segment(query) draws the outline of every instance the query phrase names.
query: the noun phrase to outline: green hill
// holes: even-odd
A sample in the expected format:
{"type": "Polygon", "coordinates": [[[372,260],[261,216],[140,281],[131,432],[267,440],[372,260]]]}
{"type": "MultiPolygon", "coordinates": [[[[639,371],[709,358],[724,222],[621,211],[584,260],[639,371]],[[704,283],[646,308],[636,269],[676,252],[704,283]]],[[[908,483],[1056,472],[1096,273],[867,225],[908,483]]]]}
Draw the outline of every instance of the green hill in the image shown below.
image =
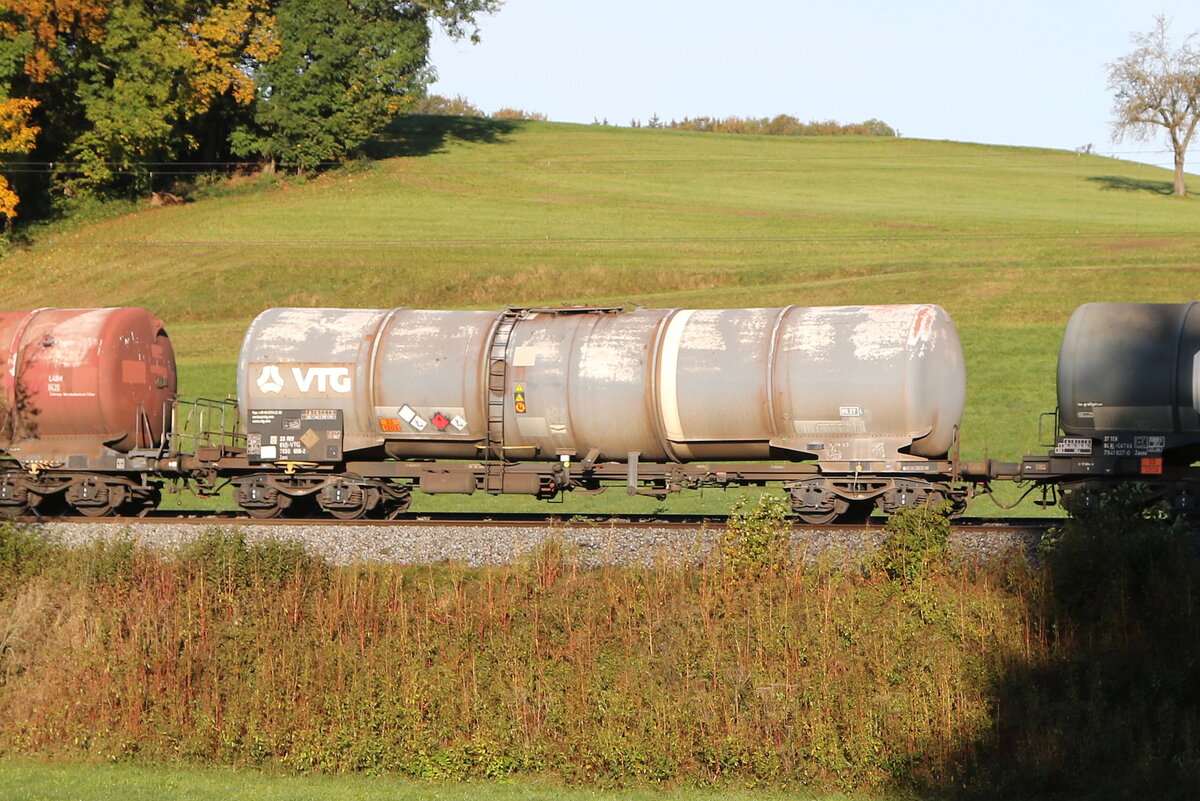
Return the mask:
{"type": "Polygon", "coordinates": [[[496,308],[506,305],[635,302],[647,306],[733,306],[935,302],[949,309],[963,336],[971,379],[963,456],[1014,458],[1037,445],[1037,413],[1052,408],[1058,336],[1075,305],[1092,300],[1184,301],[1196,298],[1200,284],[1200,203],[1169,197],[1169,173],[1137,164],[1060,151],[890,138],[763,137],[450,118],[414,118],[397,125],[379,145],[379,155],[403,154],[308,181],[259,177],[212,188],[193,203],[155,208],[53,234],[1,261],[7,308],[133,304],[147,306],[166,319],[182,359],[185,394],[224,394],[233,390],[233,366],[243,327],[260,309],[277,305],[388,306],[496,308]]]}

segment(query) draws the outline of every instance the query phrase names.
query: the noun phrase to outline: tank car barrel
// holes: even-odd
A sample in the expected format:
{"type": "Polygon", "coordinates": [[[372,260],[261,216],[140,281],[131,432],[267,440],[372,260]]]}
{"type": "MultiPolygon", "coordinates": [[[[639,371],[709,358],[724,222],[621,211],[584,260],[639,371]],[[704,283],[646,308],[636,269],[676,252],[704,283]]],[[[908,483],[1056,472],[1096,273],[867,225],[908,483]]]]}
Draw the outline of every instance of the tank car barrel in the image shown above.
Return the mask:
{"type": "Polygon", "coordinates": [[[0,466],[0,514],[24,514],[62,501],[84,515],[104,514],[117,510],[146,509],[156,503],[160,481],[159,462],[168,455],[171,413],[176,391],[176,365],[171,343],[159,318],[138,307],[99,309],[42,309],[25,312],[0,312],[0,359],[6,368],[0,372],[0,456],[8,458],[0,466]]]}
{"type": "MultiPolygon", "coordinates": [[[[623,460],[636,450],[643,462],[727,459],[811,458],[827,463],[888,463],[943,458],[955,441],[965,397],[965,371],[957,332],[943,309],[923,306],[686,310],[541,309],[493,312],[398,309],[271,309],[260,314],[246,334],[239,363],[238,387],[244,425],[251,431],[257,409],[333,409],[343,417],[341,448],[347,453],[381,449],[393,458],[471,458],[489,455],[538,460],[577,459],[593,451],[606,460],[623,460]]],[[[335,459],[291,442],[289,451],[319,462],[335,459]]],[[[268,453],[250,451],[267,463],[281,457],[268,443],[268,453]]],[[[279,440],[282,431],[262,432],[279,440]]]]}
{"type": "MultiPolygon", "coordinates": [[[[626,492],[661,496],[686,487],[791,481],[799,513],[815,502],[821,515],[830,498],[892,507],[933,497],[960,497],[947,483],[954,470],[946,455],[957,439],[965,396],[965,370],[957,332],[945,311],[934,305],[811,308],[724,309],[512,308],[497,312],[406,309],[269,309],[258,316],[246,333],[239,361],[238,388],[249,462],[269,470],[280,464],[330,465],[353,460],[362,476],[380,476],[375,462],[399,464],[392,477],[426,489],[525,493],[547,498],[565,490],[595,491],[620,481],[611,465],[621,465],[626,492]],[[747,477],[747,470],[706,471],[702,463],[719,460],[771,463],[770,479],[747,477]],[[890,475],[870,482],[833,476],[890,475]]],[[[244,478],[258,504],[271,494],[244,478]]]]}

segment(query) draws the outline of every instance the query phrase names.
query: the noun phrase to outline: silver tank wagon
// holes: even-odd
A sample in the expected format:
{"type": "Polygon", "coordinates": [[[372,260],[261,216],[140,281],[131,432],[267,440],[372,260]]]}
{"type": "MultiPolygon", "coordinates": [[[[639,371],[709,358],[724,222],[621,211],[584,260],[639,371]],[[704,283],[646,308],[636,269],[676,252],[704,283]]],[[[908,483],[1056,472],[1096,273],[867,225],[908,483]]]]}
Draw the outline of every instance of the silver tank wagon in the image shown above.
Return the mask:
{"type": "MultiPolygon", "coordinates": [[[[714,460],[777,461],[798,510],[836,511],[838,491],[816,475],[868,473],[912,474],[944,472],[943,460],[956,442],[965,396],[965,368],[957,332],[944,309],[929,305],[704,310],[593,308],[511,309],[500,312],[281,308],[264,311],[251,325],[242,344],[237,389],[252,462],[305,464],[399,460],[473,460],[485,466],[473,476],[460,467],[424,468],[417,482],[425,491],[514,491],[545,495],[564,489],[592,488],[590,479],[620,463],[631,491],[644,480],[674,490],[664,465],[691,465],[714,460]],[[567,479],[560,477],[516,480],[522,470],[536,463],[566,465],[567,479]],[[789,462],[816,465],[793,471],[789,462]]],[[[889,493],[905,503],[902,479],[859,491],[861,501],[889,493]]],[[[696,471],[675,471],[683,487],[696,471]]]]}

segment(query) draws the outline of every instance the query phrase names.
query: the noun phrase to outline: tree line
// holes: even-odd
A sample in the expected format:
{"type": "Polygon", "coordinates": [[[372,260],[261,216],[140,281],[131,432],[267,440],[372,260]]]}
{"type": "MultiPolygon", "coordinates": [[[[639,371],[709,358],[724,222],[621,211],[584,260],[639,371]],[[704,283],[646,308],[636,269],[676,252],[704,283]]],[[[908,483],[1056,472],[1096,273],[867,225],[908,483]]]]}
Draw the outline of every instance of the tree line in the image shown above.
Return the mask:
{"type": "MultiPolygon", "coordinates": [[[[250,160],[297,170],[311,170],[351,155],[397,114],[412,108],[433,76],[428,61],[431,26],[440,24],[452,37],[478,40],[478,18],[499,8],[500,0],[163,0],[0,0],[0,153],[51,173],[51,183],[59,193],[128,194],[145,186],[154,166],[183,162],[215,163],[250,160]]],[[[17,194],[0,176],[0,214],[10,219],[16,214],[17,194]]]]}
{"type": "MultiPolygon", "coordinates": [[[[655,113],[647,122],[632,118],[628,127],[764,135],[819,136],[858,135],[867,136],[900,136],[899,132],[881,120],[871,119],[861,123],[844,124],[833,120],[802,122],[790,115],[782,114],[768,118],[745,118],[734,116],[717,118],[704,116],[664,122],[655,113]]],[[[416,114],[459,116],[497,119],[548,120],[544,113],[506,107],[489,114],[460,95],[452,98],[431,94],[419,101],[414,110],[416,114]]],[[[594,118],[593,125],[609,125],[607,119],[594,118]]]]}
{"type": "Polygon", "coordinates": [[[662,127],[680,130],[761,135],[806,136],[830,136],[851,135],[874,136],[899,136],[898,132],[888,124],[878,119],[871,119],[864,122],[843,124],[833,120],[802,122],[789,114],[780,114],[770,118],[743,118],[734,116],[719,118],[708,117],[686,118],[680,122],[672,121],[662,127]]]}

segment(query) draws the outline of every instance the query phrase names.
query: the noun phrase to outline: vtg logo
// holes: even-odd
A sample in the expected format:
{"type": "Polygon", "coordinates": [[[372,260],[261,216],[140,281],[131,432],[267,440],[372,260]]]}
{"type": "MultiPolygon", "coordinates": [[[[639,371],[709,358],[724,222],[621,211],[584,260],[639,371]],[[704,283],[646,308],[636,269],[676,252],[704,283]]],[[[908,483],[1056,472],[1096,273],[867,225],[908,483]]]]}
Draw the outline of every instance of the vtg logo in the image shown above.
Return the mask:
{"type": "MultiPolygon", "coordinates": [[[[320,393],[332,392],[347,395],[351,390],[351,382],[350,369],[346,367],[301,367],[295,366],[290,368],[290,374],[300,394],[307,394],[313,391],[320,393]]],[[[263,365],[255,384],[263,394],[280,394],[287,384],[279,367],[275,365],[263,365]]]]}
{"type": "Polygon", "coordinates": [[[283,380],[278,367],[274,365],[266,365],[262,369],[256,383],[260,391],[265,394],[279,393],[283,388],[283,380]]]}

